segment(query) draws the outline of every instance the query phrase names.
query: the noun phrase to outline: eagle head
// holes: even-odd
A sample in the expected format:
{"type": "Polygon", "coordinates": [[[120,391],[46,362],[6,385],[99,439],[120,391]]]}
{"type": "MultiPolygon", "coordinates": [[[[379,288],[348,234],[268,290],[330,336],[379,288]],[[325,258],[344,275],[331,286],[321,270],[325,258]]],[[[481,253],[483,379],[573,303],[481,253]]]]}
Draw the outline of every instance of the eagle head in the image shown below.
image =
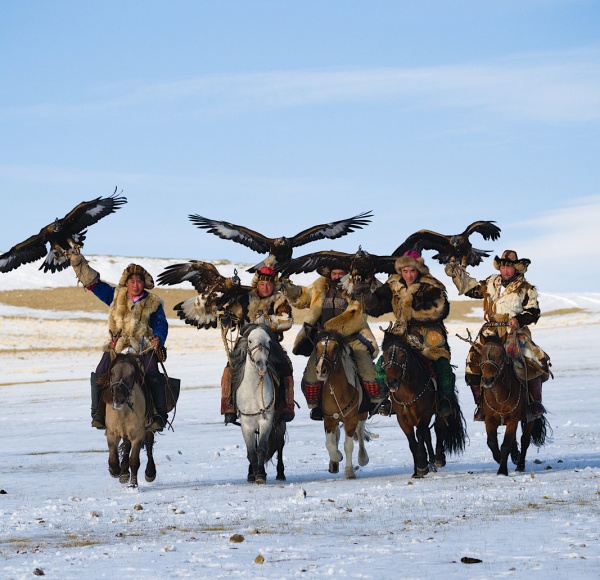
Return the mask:
{"type": "Polygon", "coordinates": [[[463,239],[459,236],[452,236],[450,240],[451,244],[455,247],[457,247],[461,244],[462,240],[463,239]]]}
{"type": "Polygon", "coordinates": [[[56,218],[52,226],[52,229],[53,233],[57,233],[61,231],[62,229],[62,225],[59,219],[60,218],[56,218]]]}

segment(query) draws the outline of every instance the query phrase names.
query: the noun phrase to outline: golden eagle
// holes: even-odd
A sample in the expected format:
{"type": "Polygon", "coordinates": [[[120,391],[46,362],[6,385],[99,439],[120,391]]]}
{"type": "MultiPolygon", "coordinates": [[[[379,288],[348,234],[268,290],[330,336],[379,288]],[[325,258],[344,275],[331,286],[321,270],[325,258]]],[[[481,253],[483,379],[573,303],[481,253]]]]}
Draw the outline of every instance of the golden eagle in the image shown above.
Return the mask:
{"type": "Polygon", "coordinates": [[[128,200],[124,197],[116,197],[116,188],[114,194],[105,198],[99,197],[93,200],[81,203],[73,209],[62,219],[58,219],[41,229],[39,233],[16,245],[7,252],[0,256],[0,272],[7,272],[46,256],[44,261],[39,269],[45,272],[57,272],[69,267],[69,255],[74,250],[79,250],[83,245],[87,232],[86,228],[96,223],[101,219],[114,212],[128,200]],[[45,247],[49,244],[49,250],[45,247]]]}
{"type": "MultiPolygon", "coordinates": [[[[247,285],[243,287],[235,269],[233,277],[225,277],[221,275],[213,264],[201,261],[191,261],[184,263],[174,264],[166,267],[157,278],[158,283],[162,285],[173,285],[187,281],[191,283],[199,294],[178,304],[174,308],[180,319],[184,320],[186,324],[206,329],[217,327],[217,323],[223,315],[226,306],[251,290],[247,285]]],[[[229,326],[229,323],[225,324],[222,320],[223,326],[229,326]]],[[[239,322],[242,317],[240,311],[239,322]]]]}
{"type": "Polygon", "coordinates": [[[370,254],[360,248],[354,255],[337,251],[320,251],[289,260],[275,267],[283,276],[288,277],[293,274],[304,273],[315,271],[322,275],[326,275],[333,269],[346,270],[354,282],[370,282],[379,271],[391,274],[395,273],[394,264],[398,257],[392,256],[381,256],[370,254]]]}
{"type": "Polygon", "coordinates": [[[464,266],[476,266],[480,264],[484,257],[489,257],[489,250],[480,250],[472,247],[468,236],[477,231],[486,240],[499,240],[501,229],[492,221],[476,221],[467,227],[463,234],[445,235],[428,230],[421,230],[412,234],[393,252],[393,256],[402,256],[406,251],[415,250],[420,254],[425,250],[436,250],[437,254],[431,256],[442,264],[455,261],[464,266]]]}
{"type": "MultiPolygon", "coordinates": [[[[290,238],[285,237],[269,238],[257,232],[243,226],[233,224],[228,222],[211,220],[195,214],[190,214],[189,219],[198,227],[216,235],[223,239],[228,239],[246,246],[255,251],[263,254],[267,253],[274,256],[277,264],[292,259],[293,248],[315,241],[323,239],[336,239],[363,227],[369,224],[372,213],[368,211],[347,219],[314,226],[303,231],[290,238]]],[[[248,272],[254,272],[260,268],[262,263],[249,269],[248,272]]]]}

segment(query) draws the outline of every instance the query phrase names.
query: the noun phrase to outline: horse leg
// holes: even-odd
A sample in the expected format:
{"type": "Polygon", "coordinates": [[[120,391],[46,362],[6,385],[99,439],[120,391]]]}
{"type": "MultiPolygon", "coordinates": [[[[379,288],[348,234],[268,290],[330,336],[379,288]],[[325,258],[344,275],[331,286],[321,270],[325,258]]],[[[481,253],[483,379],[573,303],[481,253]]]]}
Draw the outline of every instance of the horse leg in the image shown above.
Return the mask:
{"type": "MultiPolygon", "coordinates": [[[[242,417],[241,422],[242,432],[245,442],[247,450],[247,458],[249,462],[252,473],[254,477],[254,482],[256,479],[256,475],[258,472],[257,445],[257,437],[256,432],[257,426],[254,421],[250,425],[246,417],[242,417]]],[[[248,478],[249,482],[250,478],[248,478]]]]}
{"type": "Polygon", "coordinates": [[[147,456],[147,463],[145,471],[145,480],[148,482],[153,482],[156,477],[156,468],[153,456],[154,434],[152,431],[147,431],[145,434],[145,445],[147,456]]]}
{"type": "Polygon", "coordinates": [[[431,430],[429,427],[423,432],[424,438],[424,442],[429,470],[436,472],[437,468],[435,462],[435,456],[433,448],[432,438],[431,434],[431,430]]]}
{"type": "Polygon", "coordinates": [[[331,419],[327,417],[324,422],[326,439],[325,445],[330,457],[329,470],[330,473],[339,473],[339,462],[343,459],[343,455],[338,449],[340,434],[339,425],[331,419]]]}
{"type": "Polygon", "coordinates": [[[435,454],[435,458],[434,465],[437,467],[445,467],[446,463],[446,458],[444,450],[444,443],[443,428],[440,422],[446,419],[436,417],[434,428],[436,436],[435,454]]]}
{"type": "Polygon", "coordinates": [[[369,463],[369,457],[366,450],[365,443],[365,438],[364,434],[365,428],[365,420],[359,420],[356,431],[355,437],[358,443],[359,448],[358,455],[358,460],[359,466],[364,467],[369,463]]]}
{"type": "Polygon", "coordinates": [[[108,461],[109,472],[112,477],[119,477],[120,471],[119,453],[118,449],[120,441],[120,437],[113,432],[107,430],[106,434],[109,452],[109,456],[108,461]]]}
{"type": "Polygon", "coordinates": [[[507,465],[509,456],[515,442],[517,428],[519,423],[519,419],[512,419],[507,422],[503,441],[500,450],[501,455],[500,466],[497,473],[499,475],[508,475],[508,469],[507,465]]]}
{"type": "Polygon", "coordinates": [[[131,447],[130,467],[131,471],[131,477],[129,485],[130,488],[138,488],[138,473],[140,465],[140,454],[143,438],[139,438],[132,442],[131,447]]]}
{"type": "Polygon", "coordinates": [[[521,472],[525,471],[525,462],[526,456],[531,440],[531,435],[534,425],[535,420],[534,420],[522,425],[521,446],[521,452],[516,467],[516,471],[521,472]]]}
{"type": "Polygon", "coordinates": [[[276,430],[277,454],[277,471],[276,480],[281,481],[285,481],[286,479],[284,471],[283,453],[283,449],[285,444],[285,422],[281,422],[282,424],[274,426],[276,430]]]}
{"type": "Polygon", "coordinates": [[[271,414],[270,418],[259,421],[259,430],[256,441],[256,456],[257,470],[255,473],[255,482],[258,484],[265,484],[267,479],[265,464],[268,450],[268,442],[270,433],[272,426],[273,417],[271,414]]]}
{"type": "Polygon", "coordinates": [[[354,440],[353,433],[351,436],[345,428],[345,434],[344,449],[346,458],[345,469],[345,477],[348,479],[356,479],[356,476],[353,465],[353,458],[354,440]]]}
{"type": "Polygon", "coordinates": [[[426,442],[428,436],[430,439],[430,431],[427,422],[421,421],[416,428],[416,444],[417,442],[416,451],[416,477],[420,478],[425,476],[429,471],[429,466],[426,448],[426,442]]]}
{"type": "Polygon", "coordinates": [[[248,473],[247,477],[247,481],[250,483],[255,483],[255,475],[252,463],[249,462],[248,473]]]}
{"type": "Polygon", "coordinates": [[[121,458],[119,478],[120,483],[124,484],[129,482],[130,474],[130,461],[131,443],[128,439],[124,439],[123,442],[122,458],[121,458]]]}
{"type": "Polygon", "coordinates": [[[494,459],[497,463],[501,463],[501,457],[500,450],[498,444],[497,432],[498,426],[498,422],[490,418],[486,415],[485,421],[487,437],[487,444],[492,453],[494,459]]]}

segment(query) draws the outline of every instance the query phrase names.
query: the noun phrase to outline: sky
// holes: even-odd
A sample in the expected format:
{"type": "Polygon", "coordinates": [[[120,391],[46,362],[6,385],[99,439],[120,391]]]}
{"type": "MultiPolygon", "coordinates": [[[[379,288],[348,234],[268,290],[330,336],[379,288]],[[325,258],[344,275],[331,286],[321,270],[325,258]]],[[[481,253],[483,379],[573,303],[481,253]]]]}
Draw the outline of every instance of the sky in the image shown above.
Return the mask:
{"type": "Polygon", "coordinates": [[[197,229],[188,220],[189,213],[244,225],[268,236],[291,236],[310,226],[373,210],[370,227],[335,241],[326,240],[299,248],[294,255],[329,249],[389,254],[410,234],[419,229],[458,234],[475,220],[494,220],[503,229],[500,241],[491,243],[473,235],[474,246],[491,250],[493,256],[472,273],[481,278],[493,272],[492,257],[509,247],[532,261],[527,277],[542,290],[594,292],[600,284],[598,226],[600,215],[600,31],[600,5],[593,0],[425,1],[416,3],[336,1],[120,2],[85,3],[59,0],[53,2],[3,3],[0,12],[0,187],[3,209],[0,219],[0,249],[3,253],[82,201],[111,194],[117,186],[129,204],[89,229],[84,251],[90,254],[257,262],[257,253],[197,229]]]}

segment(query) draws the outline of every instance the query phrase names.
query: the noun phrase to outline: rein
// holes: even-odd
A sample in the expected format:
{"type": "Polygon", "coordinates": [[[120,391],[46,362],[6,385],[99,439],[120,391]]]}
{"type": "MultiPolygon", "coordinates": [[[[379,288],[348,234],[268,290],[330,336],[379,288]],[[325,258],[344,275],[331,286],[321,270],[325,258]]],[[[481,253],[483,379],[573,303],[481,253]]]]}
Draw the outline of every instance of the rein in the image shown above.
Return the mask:
{"type": "Polygon", "coordinates": [[[485,402],[491,410],[502,418],[502,422],[504,422],[504,417],[513,413],[520,406],[523,387],[521,381],[517,378],[519,384],[517,400],[512,408],[506,411],[501,412],[494,408],[486,398],[486,392],[491,391],[494,395],[497,403],[502,405],[507,403],[510,399],[512,395],[512,384],[509,384],[508,393],[504,401],[498,401],[496,387],[496,383],[501,375],[506,376],[507,370],[514,373],[514,370],[507,367],[507,363],[511,360],[501,345],[493,344],[484,345],[484,353],[488,358],[493,347],[503,350],[504,356],[502,362],[498,363],[487,358],[480,363],[480,367],[487,365],[494,367],[497,371],[496,377],[492,386],[488,388],[483,387],[482,395],[485,402]]]}
{"type": "Polygon", "coordinates": [[[140,370],[138,365],[129,360],[124,359],[123,363],[127,364],[134,368],[134,380],[131,385],[129,385],[121,379],[116,382],[110,382],[109,386],[111,390],[111,394],[114,402],[115,392],[116,388],[122,385],[125,389],[127,396],[125,403],[133,412],[133,405],[131,399],[133,395],[133,391],[137,380],[143,382],[144,378],[140,370]]]}

